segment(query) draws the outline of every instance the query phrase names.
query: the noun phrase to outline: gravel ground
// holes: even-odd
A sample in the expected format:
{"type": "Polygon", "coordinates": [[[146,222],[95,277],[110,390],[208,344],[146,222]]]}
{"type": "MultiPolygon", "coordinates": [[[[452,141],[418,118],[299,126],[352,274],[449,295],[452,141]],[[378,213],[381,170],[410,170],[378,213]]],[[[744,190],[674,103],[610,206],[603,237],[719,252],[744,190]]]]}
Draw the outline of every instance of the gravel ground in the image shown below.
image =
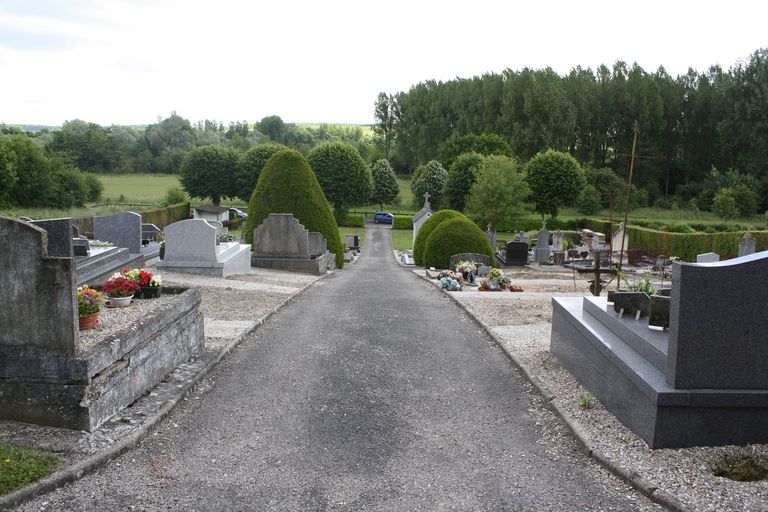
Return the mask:
{"type": "MultiPolygon", "coordinates": [[[[562,276],[558,285],[558,279],[537,273],[532,277],[520,272],[512,282],[526,289],[524,293],[496,293],[458,292],[451,294],[465,305],[500,337],[506,349],[535,376],[543,383],[546,390],[591,439],[595,447],[621,466],[644,477],[654,485],[669,492],[693,510],[710,511],[768,511],[768,481],[750,482],[738,482],[714,475],[713,468],[728,456],[748,457],[768,468],[768,445],[762,444],[739,447],[734,446],[651,450],[641,439],[622,424],[597,401],[590,410],[578,406],[578,399],[587,392],[558,362],[549,352],[552,310],[550,297],[574,294],[572,276],[562,276]]],[[[587,282],[579,279],[577,289],[586,290],[587,282]]]]}

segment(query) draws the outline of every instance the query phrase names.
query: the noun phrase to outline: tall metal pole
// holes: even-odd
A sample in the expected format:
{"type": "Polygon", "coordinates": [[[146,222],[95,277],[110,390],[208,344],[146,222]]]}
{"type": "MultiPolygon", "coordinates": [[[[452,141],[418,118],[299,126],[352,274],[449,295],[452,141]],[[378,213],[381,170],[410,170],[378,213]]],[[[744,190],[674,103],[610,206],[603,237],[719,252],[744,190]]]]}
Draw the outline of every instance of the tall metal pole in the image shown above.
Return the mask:
{"type": "MultiPolygon", "coordinates": [[[[620,272],[622,268],[625,238],[627,233],[628,212],[630,207],[631,197],[631,185],[632,181],[636,150],[639,132],[639,124],[636,119],[633,126],[634,131],[634,135],[631,156],[628,180],[627,183],[627,195],[626,200],[624,220],[621,240],[619,261],[618,266],[618,271],[620,272]]],[[[619,281],[619,287],[620,285],[620,278],[619,281]]]]}

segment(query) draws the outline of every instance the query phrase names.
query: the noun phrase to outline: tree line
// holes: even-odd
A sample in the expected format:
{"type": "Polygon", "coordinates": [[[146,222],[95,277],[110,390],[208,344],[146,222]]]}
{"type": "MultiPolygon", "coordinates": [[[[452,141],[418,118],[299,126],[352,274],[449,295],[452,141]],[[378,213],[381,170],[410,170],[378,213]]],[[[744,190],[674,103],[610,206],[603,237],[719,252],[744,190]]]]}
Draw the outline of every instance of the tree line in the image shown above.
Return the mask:
{"type": "MultiPolygon", "coordinates": [[[[610,68],[604,64],[595,69],[577,67],[562,77],[550,68],[511,70],[442,82],[429,80],[397,94],[380,93],[375,103],[376,129],[384,143],[385,153],[398,173],[408,173],[434,159],[448,170],[457,156],[465,151],[512,156],[524,163],[547,148],[571,154],[585,169],[608,170],[621,179],[626,175],[635,119],[639,124],[639,157],[636,164],[639,203],[713,209],[720,193],[720,204],[733,200],[740,215],[768,209],[764,192],[768,187],[768,49],[761,49],[726,70],[714,65],[704,72],[692,70],[673,78],[661,67],[652,73],[619,60],[610,68]]],[[[593,177],[593,186],[602,204],[608,200],[603,190],[611,178],[603,173],[602,180],[593,177]]]]}

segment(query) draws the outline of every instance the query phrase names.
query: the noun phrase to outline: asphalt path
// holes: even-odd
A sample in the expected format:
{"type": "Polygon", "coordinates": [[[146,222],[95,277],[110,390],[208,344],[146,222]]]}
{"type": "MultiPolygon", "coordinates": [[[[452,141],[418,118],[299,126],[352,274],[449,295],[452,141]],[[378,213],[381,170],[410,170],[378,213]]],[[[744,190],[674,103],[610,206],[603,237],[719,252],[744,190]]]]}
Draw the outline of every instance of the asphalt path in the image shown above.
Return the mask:
{"type": "Polygon", "coordinates": [[[470,318],[435,288],[398,266],[393,258],[388,227],[368,227],[362,259],[316,285],[313,290],[278,313],[228,357],[143,443],[113,462],[78,481],[21,506],[28,511],[139,510],[239,511],[252,510],[439,510],[508,511],[656,510],[660,509],[588,459],[494,343],[470,318]]]}

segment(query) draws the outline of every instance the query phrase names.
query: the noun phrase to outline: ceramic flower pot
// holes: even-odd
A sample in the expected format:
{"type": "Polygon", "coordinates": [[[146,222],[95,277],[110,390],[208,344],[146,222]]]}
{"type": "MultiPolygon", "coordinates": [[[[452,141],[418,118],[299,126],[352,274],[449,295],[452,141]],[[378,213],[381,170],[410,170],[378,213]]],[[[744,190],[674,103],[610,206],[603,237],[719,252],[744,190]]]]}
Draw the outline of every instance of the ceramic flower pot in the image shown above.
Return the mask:
{"type": "Polygon", "coordinates": [[[115,307],[126,307],[130,305],[133,296],[126,297],[110,297],[109,302],[110,306],[115,307]]]}
{"type": "Polygon", "coordinates": [[[90,315],[84,316],[79,317],[79,330],[90,330],[98,328],[99,318],[100,312],[97,312],[90,315]]]}

